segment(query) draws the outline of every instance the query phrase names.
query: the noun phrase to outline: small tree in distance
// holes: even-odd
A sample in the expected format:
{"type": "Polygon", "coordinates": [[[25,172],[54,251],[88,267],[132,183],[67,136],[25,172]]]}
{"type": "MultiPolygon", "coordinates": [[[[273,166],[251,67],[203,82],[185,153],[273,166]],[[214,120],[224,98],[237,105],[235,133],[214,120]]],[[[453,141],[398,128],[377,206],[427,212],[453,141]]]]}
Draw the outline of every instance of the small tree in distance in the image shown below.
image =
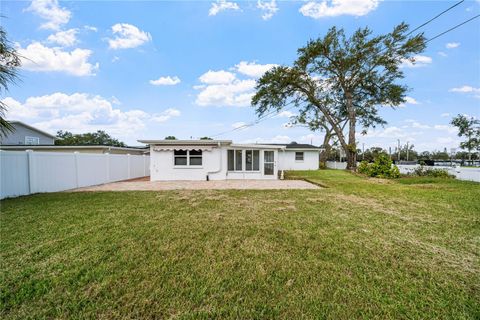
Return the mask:
{"type": "Polygon", "coordinates": [[[163,139],[166,140],[176,140],[178,139],[174,136],[173,136],[169,135],[171,136],[167,136],[163,139]]]}
{"type": "Polygon", "coordinates": [[[471,154],[472,150],[477,150],[475,151],[480,152],[480,120],[473,117],[468,117],[464,115],[459,114],[451,120],[451,125],[452,125],[458,128],[458,137],[466,137],[466,140],[460,143],[460,148],[468,151],[468,156],[470,163],[472,159],[471,154]]]}
{"type": "Polygon", "coordinates": [[[112,137],[104,131],[100,130],[94,133],[74,134],[68,131],[62,131],[58,131],[56,136],[55,145],[103,145],[121,147],[125,147],[126,144],[112,137]]]}

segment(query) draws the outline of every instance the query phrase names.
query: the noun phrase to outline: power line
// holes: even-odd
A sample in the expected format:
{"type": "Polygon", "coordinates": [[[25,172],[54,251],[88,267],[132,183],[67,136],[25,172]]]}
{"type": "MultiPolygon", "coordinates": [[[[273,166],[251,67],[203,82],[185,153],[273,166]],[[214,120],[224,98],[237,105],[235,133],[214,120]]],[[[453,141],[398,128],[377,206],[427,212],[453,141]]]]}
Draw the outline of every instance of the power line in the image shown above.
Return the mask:
{"type": "MultiPolygon", "coordinates": [[[[236,128],[211,136],[216,137],[221,135],[250,127],[251,127],[259,123],[274,117],[279,114],[283,111],[286,111],[291,109],[296,106],[294,105],[289,108],[285,109],[285,106],[292,103],[292,101],[279,110],[275,110],[271,112],[264,115],[255,121],[248,124],[245,124],[236,128]]],[[[458,24],[451,28],[425,41],[425,44],[430,42],[446,34],[475,19],[480,17],[480,14],[458,24]]],[[[426,25],[433,21],[445,13],[449,11],[464,2],[463,0],[450,7],[440,13],[426,22],[416,28],[407,34],[407,36],[426,25]]]]}
{"type": "Polygon", "coordinates": [[[434,17],[417,27],[408,33],[406,36],[408,36],[414,32],[427,25],[441,16],[447,12],[451,10],[457,6],[464,2],[464,0],[462,0],[455,4],[438,14],[434,17]]]}

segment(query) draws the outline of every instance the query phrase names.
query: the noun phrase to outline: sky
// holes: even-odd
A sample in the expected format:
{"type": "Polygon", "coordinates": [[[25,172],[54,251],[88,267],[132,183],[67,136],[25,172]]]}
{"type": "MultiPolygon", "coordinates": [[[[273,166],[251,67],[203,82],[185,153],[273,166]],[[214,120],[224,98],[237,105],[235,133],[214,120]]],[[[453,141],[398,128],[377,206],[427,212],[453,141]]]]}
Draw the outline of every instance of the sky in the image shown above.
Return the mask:
{"type": "MultiPolygon", "coordinates": [[[[310,40],[321,37],[333,26],[344,29],[349,35],[358,28],[368,26],[377,34],[387,33],[403,20],[415,28],[457,2],[448,1],[326,0],[308,1],[75,1],[36,0],[31,1],[0,1],[1,23],[11,41],[23,58],[19,82],[0,98],[9,106],[8,119],[22,121],[54,134],[60,129],[79,133],[103,130],[130,145],[139,145],[137,139],[162,139],[170,134],[184,140],[206,136],[238,142],[291,142],[322,144],[323,132],[312,132],[306,128],[287,125],[297,110],[290,109],[257,124],[240,130],[233,129],[256,120],[255,110],[250,104],[256,81],[264,72],[276,65],[291,65],[297,55],[296,51],[310,40]]],[[[416,150],[440,150],[458,147],[461,140],[449,123],[454,115],[463,114],[480,117],[480,19],[476,19],[430,42],[426,50],[417,56],[416,64],[405,63],[402,67],[406,77],[400,81],[410,87],[406,103],[398,108],[380,107],[380,113],[389,124],[357,136],[359,146],[393,148],[398,142],[414,144],[416,150]]],[[[464,2],[419,30],[430,38],[480,13],[480,1],[472,0],[464,2]]]]}

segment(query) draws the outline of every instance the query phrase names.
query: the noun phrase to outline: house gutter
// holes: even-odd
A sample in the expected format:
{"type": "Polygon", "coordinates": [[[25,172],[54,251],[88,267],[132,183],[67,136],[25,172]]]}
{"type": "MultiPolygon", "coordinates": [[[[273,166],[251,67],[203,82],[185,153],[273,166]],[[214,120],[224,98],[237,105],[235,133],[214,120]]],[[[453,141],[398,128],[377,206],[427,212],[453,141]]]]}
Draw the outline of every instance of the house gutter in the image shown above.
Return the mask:
{"type": "Polygon", "coordinates": [[[210,179],[210,175],[213,174],[218,173],[222,171],[223,156],[222,155],[223,153],[221,149],[221,142],[217,142],[219,143],[217,144],[219,148],[220,153],[220,157],[219,168],[217,170],[213,171],[211,171],[207,172],[206,179],[208,182],[210,179]]]}

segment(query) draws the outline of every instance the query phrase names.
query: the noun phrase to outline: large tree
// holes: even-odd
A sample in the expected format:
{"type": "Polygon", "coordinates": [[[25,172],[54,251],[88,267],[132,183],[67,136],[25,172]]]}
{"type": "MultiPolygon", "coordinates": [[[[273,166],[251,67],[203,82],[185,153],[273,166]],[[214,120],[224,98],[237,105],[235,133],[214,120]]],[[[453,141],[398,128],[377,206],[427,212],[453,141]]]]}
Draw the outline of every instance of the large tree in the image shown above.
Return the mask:
{"type": "Polygon", "coordinates": [[[252,99],[252,104],[256,109],[257,116],[261,116],[273,109],[280,110],[292,102],[301,112],[308,109],[317,111],[324,117],[318,121],[323,121],[332,128],[347,156],[348,169],[355,170],[357,150],[356,143],[356,134],[357,126],[363,127],[363,133],[370,127],[386,123],[378,114],[379,106],[388,106],[395,107],[404,102],[408,86],[397,82],[404,77],[400,65],[406,61],[415,62],[414,56],[425,49],[425,39],[423,34],[408,36],[408,24],[402,23],[394,28],[392,32],[384,35],[374,36],[369,28],[360,28],[351,37],[347,38],[343,29],[331,28],[324,37],[309,41],[306,46],[298,49],[298,57],[292,66],[278,66],[265,73],[257,82],[256,93],[252,99]],[[342,129],[345,117],[347,121],[347,133],[342,129]]]}
{"type": "Polygon", "coordinates": [[[458,128],[458,136],[467,138],[467,139],[459,144],[461,148],[468,151],[468,156],[470,162],[471,160],[471,154],[472,150],[477,150],[475,151],[480,152],[480,120],[473,117],[468,117],[459,113],[457,116],[452,119],[451,124],[458,128]]]}
{"type": "MultiPolygon", "coordinates": [[[[21,63],[20,57],[15,49],[7,38],[7,34],[3,27],[0,26],[0,96],[3,96],[8,90],[10,84],[14,83],[18,78],[18,68],[20,67],[21,63]]],[[[0,137],[5,135],[9,132],[13,131],[13,127],[6,119],[7,105],[0,98],[0,137]]]]}
{"type": "Polygon", "coordinates": [[[98,132],[90,133],[78,134],[74,134],[68,131],[58,131],[56,136],[58,140],[54,140],[56,145],[104,145],[120,147],[125,147],[126,144],[112,137],[108,134],[101,130],[96,131],[98,132]]]}

